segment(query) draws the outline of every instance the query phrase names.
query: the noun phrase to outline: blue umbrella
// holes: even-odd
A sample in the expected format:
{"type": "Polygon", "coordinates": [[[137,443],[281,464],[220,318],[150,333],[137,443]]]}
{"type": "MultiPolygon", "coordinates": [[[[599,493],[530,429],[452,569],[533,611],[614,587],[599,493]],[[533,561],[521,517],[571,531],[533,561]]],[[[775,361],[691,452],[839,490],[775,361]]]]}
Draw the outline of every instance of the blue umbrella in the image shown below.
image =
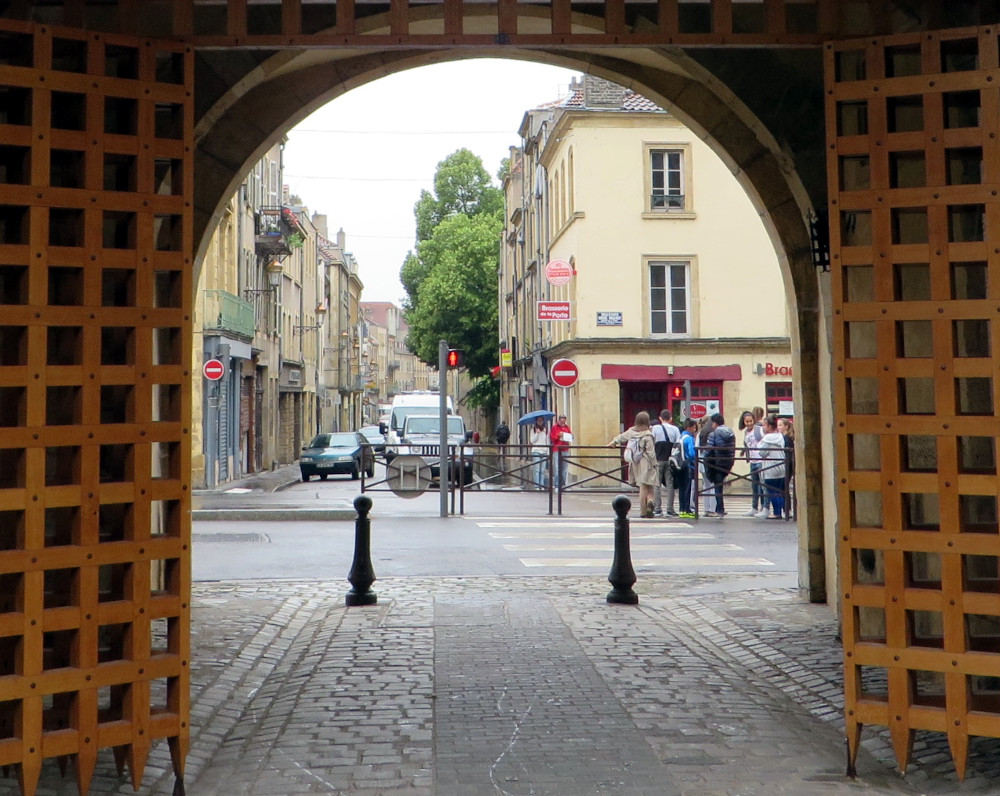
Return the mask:
{"type": "Polygon", "coordinates": [[[520,426],[533,424],[537,418],[541,417],[547,420],[556,416],[554,412],[547,410],[537,410],[528,413],[520,417],[517,424],[520,426]]]}

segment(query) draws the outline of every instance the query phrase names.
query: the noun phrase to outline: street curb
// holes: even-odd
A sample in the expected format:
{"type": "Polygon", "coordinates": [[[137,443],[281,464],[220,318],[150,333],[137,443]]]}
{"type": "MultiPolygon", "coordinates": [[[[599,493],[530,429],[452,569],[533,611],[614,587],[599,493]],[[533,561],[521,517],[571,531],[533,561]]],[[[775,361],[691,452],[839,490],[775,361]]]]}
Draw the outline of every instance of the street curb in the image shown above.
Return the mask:
{"type": "Polygon", "coordinates": [[[229,509],[201,509],[191,510],[192,521],[279,521],[354,520],[357,515],[353,508],[302,509],[291,507],[284,508],[260,509],[233,508],[229,509]]]}

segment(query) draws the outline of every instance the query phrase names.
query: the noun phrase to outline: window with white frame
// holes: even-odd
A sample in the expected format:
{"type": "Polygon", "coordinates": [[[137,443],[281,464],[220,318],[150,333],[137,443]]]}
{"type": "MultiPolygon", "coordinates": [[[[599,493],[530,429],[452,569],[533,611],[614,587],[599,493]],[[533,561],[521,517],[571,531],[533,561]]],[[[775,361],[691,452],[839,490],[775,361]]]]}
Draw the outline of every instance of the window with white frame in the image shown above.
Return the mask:
{"type": "Polygon", "coordinates": [[[685,261],[651,261],[649,265],[650,307],[650,333],[656,335],[690,336],[690,264],[685,261]]]}
{"type": "Polygon", "coordinates": [[[651,191],[649,205],[650,211],[657,212],[685,211],[687,207],[686,200],[684,166],[684,149],[653,148],[649,150],[650,162],[650,187],[651,191]]]}

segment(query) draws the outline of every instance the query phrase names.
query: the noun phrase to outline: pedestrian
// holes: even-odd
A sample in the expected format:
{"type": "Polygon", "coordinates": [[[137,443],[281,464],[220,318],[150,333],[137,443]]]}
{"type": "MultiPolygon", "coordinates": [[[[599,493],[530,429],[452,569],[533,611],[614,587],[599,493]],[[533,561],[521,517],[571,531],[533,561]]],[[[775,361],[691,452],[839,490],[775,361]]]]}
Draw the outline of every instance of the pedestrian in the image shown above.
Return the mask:
{"type": "Polygon", "coordinates": [[[744,457],[749,463],[749,479],[752,496],[752,506],[745,516],[755,516],[759,509],[761,504],[765,502],[763,495],[763,482],[760,474],[761,466],[760,457],[756,447],[763,434],[762,426],[758,424],[753,411],[744,411],[741,416],[741,426],[743,433],[744,457]]]}
{"type": "Polygon", "coordinates": [[[685,419],[682,424],[680,443],[683,447],[684,453],[684,460],[683,465],[676,473],[676,488],[678,495],[678,517],[689,519],[696,517],[692,510],[692,490],[691,486],[694,479],[695,445],[695,432],[698,424],[692,419],[685,419]]]}
{"type": "Polygon", "coordinates": [[[498,447],[499,470],[502,477],[505,477],[506,466],[505,459],[505,453],[506,445],[510,438],[510,429],[502,417],[495,431],[495,437],[498,447]]]}
{"type": "Polygon", "coordinates": [[[675,491],[674,478],[669,463],[673,447],[680,439],[680,431],[674,423],[671,412],[667,409],[663,409],[659,414],[660,422],[652,427],[654,438],[658,475],[656,484],[654,488],[654,516],[662,516],[664,513],[669,516],[678,516],[674,510],[674,495],[675,491]],[[667,498],[663,500],[664,490],[667,498]]]}
{"type": "Polygon", "coordinates": [[[650,424],[649,414],[643,410],[636,414],[633,426],[615,437],[608,443],[608,447],[625,445],[626,452],[636,451],[636,458],[627,459],[629,466],[629,483],[638,487],[641,518],[652,518],[654,514],[653,490],[657,482],[658,474],[654,437],[650,424]]]}
{"type": "Polygon", "coordinates": [[[795,456],[794,452],[795,440],[794,426],[792,418],[777,418],[777,431],[783,435],[785,446],[785,460],[786,470],[785,475],[786,517],[792,517],[792,483],[795,471],[795,456]]]}
{"type": "Polygon", "coordinates": [[[562,490],[566,487],[568,467],[568,454],[573,438],[572,430],[568,424],[566,415],[560,413],[550,432],[550,439],[553,451],[555,473],[557,477],[555,487],[562,490]]]}
{"type": "Polygon", "coordinates": [[[700,481],[700,493],[703,499],[703,514],[714,510],[714,484],[708,479],[704,457],[704,450],[707,445],[707,440],[711,430],[711,416],[705,415],[698,421],[697,446],[701,452],[698,467],[698,478],[693,479],[692,486],[694,492],[693,501],[697,505],[699,481],[700,481]]]}
{"type": "Polygon", "coordinates": [[[495,431],[495,437],[498,445],[502,446],[506,445],[510,437],[510,430],[505,421],[501,419],[501,420],[495,431]]]}
{"type": "Polygon", "coordinates": [[[546,468],[545,464],[549,454],[550,440],[544,417],[537,417],[530,431],[528,441],[530,446],[529,451],[532,462],[532,472],[533,488],[543,491],[546,487],[546,468]]]}
{"type": "Polygon", "coordinates": [[[761,474],[766,488],[766,495],[772,508],[769,515],[766,504],[756,516],[761,518],[780,519],[784,511],[784,498],[786,469],[785,460],[786,455],[784,437],[777,429],[777,419],[772,415],[764,417],[763,424],[764,434],[757,447],[760,452],[762,464],[761,474]]]}
{"type": "Polygon", "coordinates": [[[707,437],[706,466],[706,473],[709,480],[714,485],[715,501],[714,511],[707,512],[706,516],[713,517],[722,517],[726,514],[724,504],[724,489],[725,481],[733,468],[735,457],[735,434],[725,423],[724,415],[717,413],[712,416],[712,430],[707,437]]]}

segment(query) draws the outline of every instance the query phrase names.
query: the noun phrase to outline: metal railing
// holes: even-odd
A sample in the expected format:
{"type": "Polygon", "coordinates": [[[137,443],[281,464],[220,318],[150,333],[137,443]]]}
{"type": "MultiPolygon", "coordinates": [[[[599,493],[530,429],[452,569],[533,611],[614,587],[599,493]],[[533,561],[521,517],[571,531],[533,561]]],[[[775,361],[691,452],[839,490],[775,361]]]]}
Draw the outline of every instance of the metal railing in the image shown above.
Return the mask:
{"type": "Polygon", "coordinates": [[[213,289],[204,291],[203,315],[204,319],[203,329],[229,332],[249,340],[253,339],[256,328],[253,305],[241,298],[226,291],[213,289]]]}
{"type": "MultiPolygon", "coordinates": [[[[572,446],[562,455],[547,447],[544,454],[533,454],[530,445],[468,444],[460,446],[449,446],[449,472],[464,473],[469,462],[476,478],[468,484],[463,478],[449,478],[451,514],[464,514],[466,492],[507,490],[512,496],[531,491],[547,493],[549,514],[562,515],[564,495],[572,493],[595,494],[613,494],[638,491],[628,480],[628,464],[622,459],[622,448],[602,446],[572,446]],[[557,468],[565,467],[566,481],[551,478],[557,468]]],[[[697,447],[691,489],[691,510],[698,518],[700,500],[714,493],[716,484],[706,481],[705,449],[697,447]]],[[[727,497],[748,498],[752,497],[753,475],[741,467],[729,472],[720,483],[727,497]]],[[[386,466],[386,478],[362,480],[362,491],[391,491],[392,465],[381,455],[375,459],[386,466]]],[[[784,479],[783,495],[787,509],[783,519],[795,519],[795,484],[793,475],[784,479]]],[[[736,464],[747,466],[747,448],[735,448],[736,464]]],[[[782,461],[763,462],[761,476],[780,466],[782,461]]]]}
{"type": "Polygon", "coordinates": [[[669,194],[655,193],[650,195],[650,208],[653,210],[682,211],[686,209],[686,198],[684,194],[669,194]]]}
{"type": "MultiPolygon", "coordinates": [[[[763,508],[768,505],[773,490],[762,482],[769,472],[784,468],[782,496],[785,509],[782,518],[789,521],[797,518],[794,470],[794,449],[784,449],[784,458],[776,459],[760,460],[761,468],[756,471],[761,481],[760,501],[763,508]]],[[[726,497],[753,497],[754,472],[749,466],[751,448],[736,447],[734,468],[741,462],[748,467],[748,472],[730,470],[718,485],[722,486],[726,497]]],[[[705,459],[705,453],[710,449],[704,448],[696,448],[696,452],[692,493],[692,512],[699,517],[699,506],[702,500],[714,496],[717,485],[709,477],[713,466],[711,458],[705,459]]]]}

